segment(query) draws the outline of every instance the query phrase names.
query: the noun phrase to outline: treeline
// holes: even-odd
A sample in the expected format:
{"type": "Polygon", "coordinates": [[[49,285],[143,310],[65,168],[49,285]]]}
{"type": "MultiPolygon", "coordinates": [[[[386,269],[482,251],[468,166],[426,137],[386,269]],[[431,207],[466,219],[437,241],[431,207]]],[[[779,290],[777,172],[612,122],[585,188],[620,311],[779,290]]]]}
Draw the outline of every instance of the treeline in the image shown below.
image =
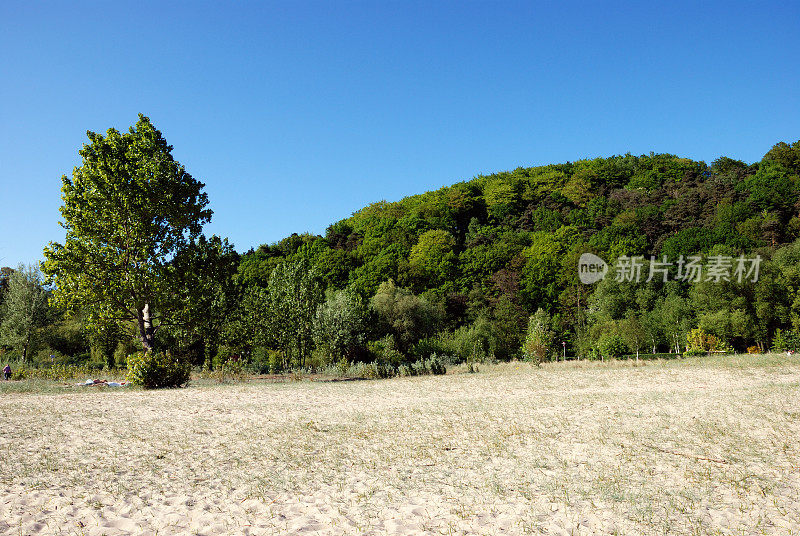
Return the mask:
{"type": "MultiPolygon", "coordinates": [[[[398,201],[375,203],[328,227],[324,236],[301,234],[240,254],[220,238],[197,240],[191,264],[193,272],[205,274],[193,284],[202,286],[175,321],[160,328],[158,345],[208,368],[234,358],[264,372],[372,361],[399,369],[435,356],[455,361],[522,358],[549,359],[559,356],[599,357],[641,352],[740,351],[796,348],[800,324],[800,141],[775,145],[758,163],[749,164],[723,156],[708,164],[667,154],[616,156],[496,173],[398,201]],[[588,251],[602,258],[612,267],[603,281],[583,285],[578,276],[579,257],[588,251]],[[705,267],[729,263],[727,274],[687,278],[682,263],[696,256],[705,267]],[[614,268],[639,257],[643,276],[637,281],[615,275],[614,268]],[[737,261],[759,259],[757,277],[736,278],[737,261]],[[665,274],[648,280],[651,258],[669,264],[665,274]]],[[[83,340],[97,360],[120,360],[132,345],[124,329],[113,328],[95,340],[83,340]]],[[[40,337],[47,349],[65,355],[76,348],[79,318],[60,320],[55,312],[47,330],[64,334],[62,339],[40,337]]],[[[18,343],[7,335],[9,307],[3,306],[2,342],[8,352],[21,353],[18,343]]]]}

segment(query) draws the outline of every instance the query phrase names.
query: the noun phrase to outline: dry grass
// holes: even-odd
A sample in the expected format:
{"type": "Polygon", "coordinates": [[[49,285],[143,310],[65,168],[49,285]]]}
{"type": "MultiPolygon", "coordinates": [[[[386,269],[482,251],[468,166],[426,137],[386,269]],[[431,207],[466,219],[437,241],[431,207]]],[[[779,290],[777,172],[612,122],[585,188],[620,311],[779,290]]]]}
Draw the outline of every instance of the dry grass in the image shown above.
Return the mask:
{"type": "Polygon", "coordinates": [[[4,462],[0,479],[0,532],[7,534],[526,534],[800,534],[800,364],[788,357],[743,357],[648,363],[559,363],[537,368],[520,363],[481,368],[481,373],[371,381],[264,383],[193,387],[159,392],[63,389],[55,394],[6,393],[0,401],[3,418],[0,452],[4,462]]]}

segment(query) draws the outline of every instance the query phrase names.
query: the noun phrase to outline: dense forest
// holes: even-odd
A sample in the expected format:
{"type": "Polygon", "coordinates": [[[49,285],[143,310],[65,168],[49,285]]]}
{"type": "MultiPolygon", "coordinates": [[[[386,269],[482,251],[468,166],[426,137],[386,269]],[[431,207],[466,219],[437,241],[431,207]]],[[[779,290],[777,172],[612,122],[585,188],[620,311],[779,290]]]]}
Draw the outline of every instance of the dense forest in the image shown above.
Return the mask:
{"type": "MultiPolygon", "coordinates": [[[[668,154],[614,156],[494,173],[394,202],[376,202],[329,226],[323,236],[299,233],[239,254],[227,240],[194,233],[182,254],[169,261],[176,279],[171,291],[173,316],[154,320],[150,344],[191,361],[194,366],[212,368],[233,360],[259,373],[373,363],[391,373],[423,363],[524,359],[601,358],[640,354],[788,350],[797,348],[800,325],[800,141],[777,144],[754,165],[722,156],[709,164],[668,154]],[[579,258],[588,251],[606,261],[610,271],[596,284],[583,284],[578,275],[579,258]],[[622,277],[615,267],[639,263],[642,277],[622,277]],[[707,269],[688,277],[683,265],[690,261],[707,269]],[[740,276],[743,259],[750,263],[745,279],[740,276]]],[[[3,268],[0,277],[0,341],[5,357],[33,362],[89,362],[124,367],[126,356],[141,346],[133,317],[110,321],[86,305],[48,298],[62,279],[44,278],[37,267],[3,268]]]]}

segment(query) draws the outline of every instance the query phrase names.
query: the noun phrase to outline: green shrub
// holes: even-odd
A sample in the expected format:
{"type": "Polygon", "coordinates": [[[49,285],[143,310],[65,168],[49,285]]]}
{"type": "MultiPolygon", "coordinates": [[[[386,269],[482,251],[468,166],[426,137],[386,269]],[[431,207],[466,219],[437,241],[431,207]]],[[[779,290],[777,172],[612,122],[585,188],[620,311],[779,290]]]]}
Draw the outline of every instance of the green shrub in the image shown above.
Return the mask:
{"type": "Polygon", "coordinates": [[[413,375],[423,375],[428,373],[427,369],[425,365],[425,360],[421,359],[411,364],[411,370],[413,375]]]}
{"type": "Polygon", "coordinates": [[[551,317],[543,309],[539,308],[536,313],[529,318],[527,333],[525,341],[523,342],[522,351],[525,360],[535,363],[537,366],[548,359],[548,354],[552,349],[555,337],[555,332],[551,329],[552,321],[551,317]]]}
{"type": "Polygon", "coordinates": [[[247,377],[242,364],[240,360],[236,359],[229,359],[207,374],[208,378],[214,379],[221,383],[228,381],[245,381],[247,377]]]}
{"type": "Polygon", "coordinates": [[[397,367],[391,363],[383,361],[378,361],[371,364],[375,366],[376,373],[378,378],[387,378],[394,377],[397,373],[397,367]]]}
{"type": "Polygon", "coordinates": [[[405,357],[398,349],[392,336],[386,336],[378,341],[370,342],[368,345],[368,350],[372,355],[374,361],[388,363],[394,366],[398,366],[406,361],[405,357]]]}
{"type": "Polygon", "coordinates": [[[592,361],[601,360],[602,356],[600,351],[597,347],[593,347],[588,350],[587,355],[587,359],[592,361]]]}
{"type": "Polygon", "coordinates": [[[443,353],[447,352],[446,344],[441,337],[427,337],[416,343],[411,352],[411,358],[422,359],[435,353],[443,353]]]}
{"type": "Polygon", "coordinates": [[[420,359],[411,364],[410,369],[412,375],[424,375],[428,374],[441,375],[446,374],[446,366],[444,358],[434,353],[427,359],[420,359]]]}
{"type": "Polygon", "coordinates": [[[275,350],[268,350],[269,356],[268,362],[269,364],[269,373],[273,374],[277,374],[283,372],[284,368],[284,361],[282,356],[280,352],[275,350]]]}
{"type": "Polygon", "coordinates": [[[350,377],[373,379],[378,379],[378,369],[374,362],[372,363],[355,363],[347,369],[346,375],[350,377]]]}
{"type": "Polygon", "coordinates": [[[617,335],[605,334],[598,340],[598,348],[602,356],[609,359],[621,357],[627,353],[628,349],[622,338],[617,335]]]}
{"type": "Polygon", "coordinates": [[[718,340],[717,347],[716,345],[715,351],[727,354],[733,354],[735,351],[733,347],[730,344],[723,340],[718,340]]]}
{"type": "MultiPolygon", "coordinates": [[[[716,350],[719,343],[718,338],[711,334],[706,332],[701,328],[697,328],[691,330],[687,335],[687,345],[689,351],[698,350],[707,353],[716,350]]],[[[701,355],[699,354],[691,354],[694,355],[701,355]]]]}
{"type": "Polygon", "coordinates": [[[432,374],[437,375],[442,375],[446,374],[446,365],[441,357],[434,353],[431,357],[427,360],[426,365],[427,370],[432,374]]]}
{"type": "Polygon", "coordinates": [[[772,351],[777,352],[792,351],[796,351],[800,350],[800,334],[796,331],[776,329],[772,343],[772,351]]]}
{"type": "Polygon", "coordinates": [[[270,373],[270,360],[269,362],[270,355],[268,349],[264,347],[256,347],[252,349],[250,362],[247,368],[252,374],[266,374],[270,373]]]}
{"type": "Polygon", "coordinates": [[[452,332],[440,334],[441,347],[440,351],[456,357],[453,363],[468,362],[478,362],[483,363],[488,362],[492,347],[492,340],[491,325],[484,319],[480,319],[471,325],[460,327],[452,332]]]}
{"type": "Polygon", "coordinates": [[[219,369],[228,363],[235,359],[238,359],[238,355],[236,351],[232,348],[226,345],[220,345],[216,354],[212,358],[211,364],[213,369],[219,369]]]}
{"type": "Polygon", "coordinates": [[[168,353],[150,351],[152,352],[140,352],[130,355],[127,360],[128,366],[127,378],[130,383],[148,388],[175,387],[183,386],[189,381],[191,368],[189,363],[172,356],[168,353]]]}

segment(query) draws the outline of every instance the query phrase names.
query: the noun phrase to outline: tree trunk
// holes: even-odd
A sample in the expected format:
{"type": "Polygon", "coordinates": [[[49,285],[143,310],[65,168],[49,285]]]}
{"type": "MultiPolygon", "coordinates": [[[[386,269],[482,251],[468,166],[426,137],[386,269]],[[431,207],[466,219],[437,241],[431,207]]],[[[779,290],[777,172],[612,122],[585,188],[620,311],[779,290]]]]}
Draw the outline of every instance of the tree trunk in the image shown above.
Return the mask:
{"type": "Polygon", "coordinates": [[[29,329],[26,335],[26,339],[25,343],[23,347],[23,362],[27,363],[27,356],[31,338],[31,330],[29,329]]]}
{"type": "Polygon", "coordinates": [[[137,316],[141,342],[145,351],[148,352],[152,350],[154,345],[154,336],[155,330],[152,324],[152,319],[150,306],[147,302],[137,316]]]}

